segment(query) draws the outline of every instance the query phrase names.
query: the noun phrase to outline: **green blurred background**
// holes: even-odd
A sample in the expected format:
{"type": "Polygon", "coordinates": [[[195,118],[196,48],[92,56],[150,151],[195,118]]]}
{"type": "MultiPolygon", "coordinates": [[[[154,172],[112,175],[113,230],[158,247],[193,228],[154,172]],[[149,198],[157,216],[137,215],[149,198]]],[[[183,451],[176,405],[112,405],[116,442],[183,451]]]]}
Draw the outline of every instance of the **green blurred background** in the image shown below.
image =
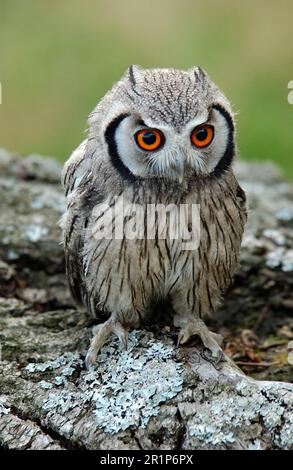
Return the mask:
{"type": "Polygon", "coordinates": [[[98,100],[132,63],[148,67],[167,67],[186,68],[200,64],[222,88],[233,104],[237,115],[239,148],[242,158],[274,160],[284,168],[287,175],[293,178],[293,105],[288,104],[288,82],[293,79],[293,0],[266,1],[208,0],[201,1],[183,0],[120,0],[0,0],[0,80],[2,84],[3,102],[0,106],[0,145],[16,152],[52,155],[63,161],[84,137],[87,116],[98,100]]]}

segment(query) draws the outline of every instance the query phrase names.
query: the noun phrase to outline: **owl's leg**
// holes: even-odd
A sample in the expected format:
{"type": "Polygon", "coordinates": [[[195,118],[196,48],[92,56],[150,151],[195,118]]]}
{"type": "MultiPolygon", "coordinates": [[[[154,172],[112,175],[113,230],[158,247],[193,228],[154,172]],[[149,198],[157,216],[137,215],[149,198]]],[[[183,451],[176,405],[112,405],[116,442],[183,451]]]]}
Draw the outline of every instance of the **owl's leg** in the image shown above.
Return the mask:
{"type": "Polygon", "coordinates": [[[88,368],[95,363],[98,354],[100,350],[105,343],[108,339],[113,333],[117,336],[124,347],[127,351],[128,343],[128,332],[122,325],[115,317],[116,316],[111,316],[105,323],[97,325],[93,329],[93,337],[85,360],[86,368],[88,368]]]}
{"type": "Polygon", "coordinates": [[[182,288],[182,291],[173,292],[172,301],[175,312],[173,319],[174,326],[179,327],[180,329],[177,343],[178,345],[186,343],[192,336],[196,335],[200,337],[206,349],[206,350],[203,354],[205,358],[216,365],[220,362],[223,356],[223,352],[220,346],[223,339],[221,335],[211,332],[200,317],[196,309],[196,303],[190,305],[184,297],[182,288]]]}

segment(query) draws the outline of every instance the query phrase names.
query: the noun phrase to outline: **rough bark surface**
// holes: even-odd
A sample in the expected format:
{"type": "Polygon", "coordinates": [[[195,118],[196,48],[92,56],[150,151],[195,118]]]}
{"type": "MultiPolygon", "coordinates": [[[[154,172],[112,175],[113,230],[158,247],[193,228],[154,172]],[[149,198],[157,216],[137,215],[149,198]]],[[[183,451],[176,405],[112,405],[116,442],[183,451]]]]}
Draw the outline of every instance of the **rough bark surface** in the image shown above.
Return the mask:
{"type": "Polygon", "coordinates": [[[218,370],[204,359],[200,342],[195,339],[185,347],[176,349],[176,332],[170,327],[153,327],[148,330],[131,332],[128,352],[123,351],[113,337],[103,349],[93,370],[85,371],[83,362],[91,334],[90,321],[76,310],[70,298],[65,281],[63,254],[57,222],[63,210],[63,195],[59,185],[60,167],[55,161],[35,156],[20,158],[2,150],[0,154],[0,329],[1,354],[0,397],[0,447],[12,449],[284,449],[293,448],[293,386],[289,383],[292,379],[292,330],[293,210],[292,206],[293,188],[271,164],[239,164],[236,171],[243,186],[248,192],[250,204],[249,222],[242,248],[241,266],[217,316],[209,322],[211,328],[221,332],[225,337],[226,359],[218,370]],[[252,379],[243,373],[228,356],[244,366],[245,373],[254,364],[252,379]]]}

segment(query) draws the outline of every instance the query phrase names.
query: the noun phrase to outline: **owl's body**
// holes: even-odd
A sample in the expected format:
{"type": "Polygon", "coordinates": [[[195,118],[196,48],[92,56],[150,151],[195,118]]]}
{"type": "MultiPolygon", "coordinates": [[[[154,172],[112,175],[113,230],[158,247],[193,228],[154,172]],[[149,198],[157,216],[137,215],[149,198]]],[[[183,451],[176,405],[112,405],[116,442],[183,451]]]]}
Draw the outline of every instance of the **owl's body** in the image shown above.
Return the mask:
{"type": "Polygon", "coordinates": [[[90,116],[90,131],[88,139],[75,151],[65,166],[63,179],[68,201],[67,211],[63,219],[64,238],[67,274],[72,294],[92,316],[99,318],[102,311],[109,319],[95,327],[93,340],[87,358],[87,364],[94,362],[97,352],[112,332],[116,333],[123,343],[127,344],[127,330],[137,328],[149,319],[152,309],[157,302],[167,300],[172,307],[174,325],[180,328],[179,342],[184,342],[194,334],[199,334],[215,360],[221,357],[218,334],[210,333],[201,319],[214,312],[237,267],[239,251],[246,217],[245,195],[234,177],[231,165],[234,154],[234,127],[232,115],[228,102],[206,75],[199,68],[189,72],[165,69],[145,70],[130,68],[129,72],[105,97],[90,116]],[[199,205],[200,225],[199,246],[186,249],[186,233],[173,236],[174,222],[182,207],[186,209],[185,222],[191,232],[195,230],[190,208],[199,205]],[[141,226],[140,236],[126,236],[123,230],[118,237],[116,230],[122,220],[129,224],[137,214],[131,211],[121,220],[122,208],[131,204],[138,205],[143,216],[135,222],[141,226]],[[164,221],[157,208],[170,208],[164,221]],[[154,218],[149,218],[148,208],[154,208],[154,218]],[[203,140],[212,131],[212,141],[203,140]],[[172,219],[172,212],[178,214],[172,219]]]}

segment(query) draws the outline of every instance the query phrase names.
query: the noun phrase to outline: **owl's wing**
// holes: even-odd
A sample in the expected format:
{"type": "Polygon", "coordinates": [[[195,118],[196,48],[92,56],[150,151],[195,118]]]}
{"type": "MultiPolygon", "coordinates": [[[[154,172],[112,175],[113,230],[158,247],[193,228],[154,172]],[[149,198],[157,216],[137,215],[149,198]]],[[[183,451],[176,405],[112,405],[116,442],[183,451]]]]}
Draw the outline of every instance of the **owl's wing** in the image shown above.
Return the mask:
{"type": "Polygon", "coordinates": [[[83,194],[85,181],[90,173],[93,152],[91,150],[88,140],[84,140],[79,146],[71,155],[65,164],[62,173],[61,182],[62,182],[67,200],[67,209],[60,223],[63,230],[63,238],[67,279],[71,293],[75,300],[80,304],[84,302],[85,291],[84,286],[84,278],[82,262],[82,252],[84,243],[84,239],[90,205],[85,202],[83,194]]]}
{"type": "Polygon", "coordinates": [[[245,192],[237,181],[236,182],[237,186],[236,187],[236,198],[239,204],[239,206],[244,217],[245,222],[246,222],[247,216],[247,199],[246,194],[245,192]]]}
{"type": "Polygon", "coordinates": [[[65,195],[68,196],[72,191],[78,187],[84,175],[86,174],[90,167],[91,158],[91,154],[87,150],[88,140],[86,139],[75,149],[65,164],[62,173],[61,178],[61,182],[65,190],[65,195]]]}
{"type": "Polygon", "coordinates": [[[62,221],[63,231],[63,237],[65,260],[66,273],[70,291],[73,297],[79,304],[83,304],[84,292],[84,281],[83,276],[82,261],[80,257],[81,251],[83,247],[84,232],[83,227],[83,217],[77,217],[77,208],[70,206],[64,216],[62,221]]]}

